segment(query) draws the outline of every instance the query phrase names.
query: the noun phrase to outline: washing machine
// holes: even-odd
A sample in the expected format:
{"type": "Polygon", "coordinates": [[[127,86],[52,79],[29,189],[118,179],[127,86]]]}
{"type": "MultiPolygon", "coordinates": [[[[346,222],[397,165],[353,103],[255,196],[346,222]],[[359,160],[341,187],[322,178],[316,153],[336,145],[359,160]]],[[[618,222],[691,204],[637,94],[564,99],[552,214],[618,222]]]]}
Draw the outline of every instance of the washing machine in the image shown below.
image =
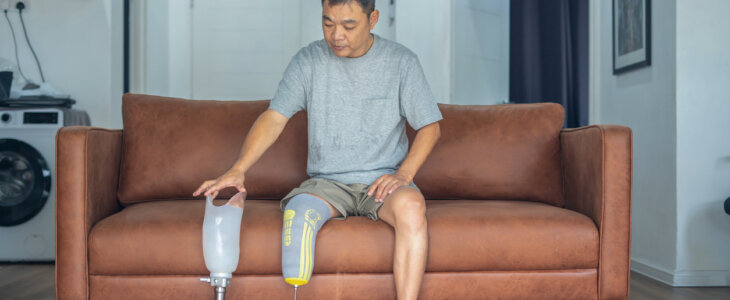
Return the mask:
{"type": "Polygon", "coordinates": [[[0,261],[5,262],[36,261],[55,261],[55,208],[54,193],[55,137],[58,129],[66,125],[88,125],[88,117],[84,112],[58,108],[1,108],[0,113],[0,261]]]}

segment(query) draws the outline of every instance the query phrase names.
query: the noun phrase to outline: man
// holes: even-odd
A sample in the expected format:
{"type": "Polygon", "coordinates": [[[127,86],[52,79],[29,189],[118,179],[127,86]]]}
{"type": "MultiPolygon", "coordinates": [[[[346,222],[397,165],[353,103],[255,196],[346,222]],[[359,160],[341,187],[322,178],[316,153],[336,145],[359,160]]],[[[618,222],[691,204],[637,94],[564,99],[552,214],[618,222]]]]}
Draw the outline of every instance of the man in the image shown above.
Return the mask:
{"type": "Polygon", "coordinates": [[[398,299],[416,299],[425,269],[428,239],[424,197],[412,180],[440,136],[439,122],[442,118],[416,56],[407,48],[370,33],[378,21],[379,11],[374,10],[374,0],[322,0],[322,21],[324,40],[316,41],[301,49],[291,60],[267,111],[261,114],[252,127],[242,147],[240,157],[230,170],[216,179],[204,182],[192,195],[216,195],[222,188],[233,187],[244,192],[244,173],[278,137],[290,117],[299,110],[306,110],[308,115],[308,140],[309,146],[307,172],[311,177],[289,193],[280,203],[284,213],[284,228],[282,234],[282,266],[285,280],[295,286],[308,283],[313,265],[314,235],[328,219],[343,219],[350,215],[367,216],[374,220],[381,219],[395,228],[394,271],[398,299]],[[406,121],[418,132],[409,152],[405,126],[406,121]]]}

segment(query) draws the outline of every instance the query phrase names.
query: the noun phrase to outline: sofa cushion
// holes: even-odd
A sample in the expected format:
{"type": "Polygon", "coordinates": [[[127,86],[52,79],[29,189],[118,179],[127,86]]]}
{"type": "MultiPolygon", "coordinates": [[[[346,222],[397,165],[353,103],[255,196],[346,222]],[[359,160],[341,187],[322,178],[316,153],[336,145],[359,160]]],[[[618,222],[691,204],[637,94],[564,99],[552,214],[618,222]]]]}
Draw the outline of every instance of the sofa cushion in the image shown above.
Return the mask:
{"type": "MultiPolygon", "coordinates": [[[[459,105],[439,104],[443,117],[440,123],[441,137],[413,180],[421,189],[427,199],[480,199],[537,201],[560,206],[564,205],[559,134],[563,124],[564,112],[562,105],[551,103],[534,103],[530,104],[481,105],[459,105]]],[[[415,136],[415,132],[409,128],[408,133],[411,144],[415,136]]]]}
{"type": "MultiPolygon", "coordinates": [[[[586,269],[597,268],[599,235],[595,225],[588,217],[572,211],[541,203],[521,201],[427,200],[427,209],[430,247],[427,268],[428,272],[548,270],[586,269]]],[[[89,240],[89,272],[93,275],[202,275],[207,273],[202,254],[202,225],[204,213],[204,202],[199,200],[187,201],[158,201],[134,204],[96,224],[92,229],[89,240]]],[[[316,239],[314,273],[392,273],[394,238],[393,228],[381,221],[374,222],[364,217],[349,217],[345,221],[333,220],[324,225],[316,239]]],[[[281,274],[281,241],[282,215],[277,201],[259,200],[247,200],[244,211],[239,264],[235,274],[281,274]]]]}
{"type": "MultiPolygon", "coordinates": [[[[125,205],[141,201],[190,198],[193,191],[205,180],[218,177],[231,167],[238,157],[245,137],[258,116],[267,109],[269,101],[216,101],[188,100],[146,95],[125,94],[123,100],[123,148],[118,195],[120,202],[125,205]]],[[[292,117],[279,138],[246,173],[246,186],[249,196],[261,199],[279,199],[306,179],[307,133],[305,113],[299,113],[292,117]]],[[[222,190],[221,198],[232,195],[233,189],[222,190]]]]}

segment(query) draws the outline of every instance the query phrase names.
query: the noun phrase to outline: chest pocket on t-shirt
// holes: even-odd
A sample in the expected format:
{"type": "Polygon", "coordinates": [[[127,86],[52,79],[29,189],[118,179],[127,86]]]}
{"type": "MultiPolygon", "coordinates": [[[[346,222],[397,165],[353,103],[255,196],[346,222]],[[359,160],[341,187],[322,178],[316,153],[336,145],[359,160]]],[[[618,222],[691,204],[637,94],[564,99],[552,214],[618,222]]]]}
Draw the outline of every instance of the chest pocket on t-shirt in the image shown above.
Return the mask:
{"type": "Polygon", "coordinates": [[[367,98],[360,101],[362,114],[360,117],[360,127],[363,132],[367,134],[370,139],[376,139],[381,140],[394,130],[400,120],[400,114],[398,100],[397,98],[367,98]]]}

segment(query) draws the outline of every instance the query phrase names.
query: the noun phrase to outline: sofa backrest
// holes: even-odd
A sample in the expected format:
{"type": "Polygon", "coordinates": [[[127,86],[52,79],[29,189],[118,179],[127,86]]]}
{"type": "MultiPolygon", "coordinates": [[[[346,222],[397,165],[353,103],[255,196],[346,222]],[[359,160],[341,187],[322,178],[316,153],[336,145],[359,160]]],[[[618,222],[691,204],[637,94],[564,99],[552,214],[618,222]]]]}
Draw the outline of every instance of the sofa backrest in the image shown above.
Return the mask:
{"type": "MultiPolygon", "coordinates": [[[[557,104],[542,103],[513,105],[471,106],[438,104],[445,119],[440,122],[442,136],[414,180],[428,199],[509,199],[538,201],[561,206],[563,202],[559,145],[559,134],[563,121],[563,108],[557,104]]],[[[144,201],[193,198],[191,194],[205,180],[215,178],[225,172],[237,159],[246,134],[258,116],[268,108],[269,100],[251,101],[217,101],[187,100],[147,95],[125,94],[123,100],[123,148],[118,195],[120,202],[125,205],[144,201]]],[[[308,177],[306,173],[307,149],[307,121],[305,112],[299,112],[290,119],[280,137],[247,172],[245,185],[250,199],[280,199],[308,177]]],[[[416,133],[408,126],[407,133],[412,144],[416,133]]],[[[218,197],[228,197],[235,191],[227,188],[218,197]]]]}
{"type": "MultiPolygon", "coordinates": [[[[534,103],[529,104],[477,105],[461,105],[439,104],[444,119],[439,122],[441,130],[441,137],[413,180],[427,199],[488,199],[537,201],[560,206],[564,205],[559,134],[564,121],[564,111],[561,105],[554,103],[534,103]]],[[[412,143],[416,133],[408,127],[409,142],[412,143]]]]}

